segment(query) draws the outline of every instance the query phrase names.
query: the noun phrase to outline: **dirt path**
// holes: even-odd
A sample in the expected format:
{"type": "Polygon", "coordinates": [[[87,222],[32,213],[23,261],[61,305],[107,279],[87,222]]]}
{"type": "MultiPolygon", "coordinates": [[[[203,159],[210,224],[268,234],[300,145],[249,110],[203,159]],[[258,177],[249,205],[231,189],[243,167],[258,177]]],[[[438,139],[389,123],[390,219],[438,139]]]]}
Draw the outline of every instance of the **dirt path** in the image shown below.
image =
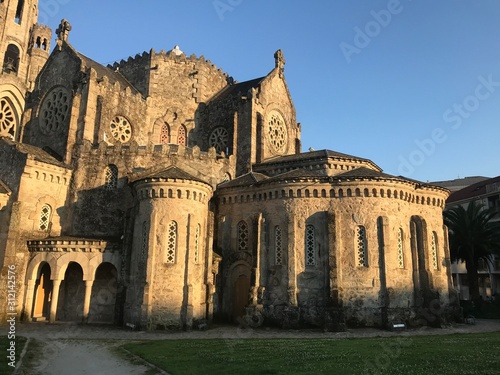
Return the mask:
{"type": "MultiPolygon", "coordinates": [[[[142,340],[217,339],[241,340],[257,338],[332,338],[337,339],[361,337],[392,336],[441,335],[445,334],[491,332],[500,331],[500,320],[495,320],[478,320],[475,325],[459,324],[439,329],[425,327],[401,332],[393,332],[376,329],[359,329],[336,333],[317,330],[288,330],[261,328],[257,329],[244,329],[233,326],[214,327],[208,331],[176,332],[141,332],[126,330],[117,327],[84,325],[65,323],[51,324],[41,323],[19,324],[17,334],[29,338],[28,350],[15,374],[20,375],[104,375],[165,374],[165,372],[155,369],[148,364],[116,348],[126,342],[142,340]]],[[[5,330],[1,326],[0,333],[5,330]]]]}
{"type": "Polygon", "coordinates": [[[43,343],[35,339],[31,339],[29,344],[35,349],[39,351],[33,360],[28,360],[25,358],[16,374],[37,375],[64,375],[68,374],[75,375],[85,375],[89,374],[96,375],[143,375],[151,369],[143,365],[132,363],[120,357],[113,351],[109,349],[109,343],[84,340],[53,340],[48,343],[43,343]]]}

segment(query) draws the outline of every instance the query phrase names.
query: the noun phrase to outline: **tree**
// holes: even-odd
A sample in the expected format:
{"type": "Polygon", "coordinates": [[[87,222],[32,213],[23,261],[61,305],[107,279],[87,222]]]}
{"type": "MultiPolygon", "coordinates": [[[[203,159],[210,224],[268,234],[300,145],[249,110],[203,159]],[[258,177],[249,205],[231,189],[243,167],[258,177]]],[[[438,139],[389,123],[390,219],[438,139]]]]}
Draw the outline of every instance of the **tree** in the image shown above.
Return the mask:
{"type": "Polygon", "coordinates": [[[478,262],[482,259],[486,262],[491,261],[491,254],[500,254],[500,221],[492,221],[496,214],[493,210],[485,208],[482,204],[471,201],[466,208],[460,205],[446,210],[444,213],[444,221],[449,230],[449,240],[451,261],[465,261],[469,283],[469,292],[471,300],[479,302],[480,298],[478,279],[478,262]]]}

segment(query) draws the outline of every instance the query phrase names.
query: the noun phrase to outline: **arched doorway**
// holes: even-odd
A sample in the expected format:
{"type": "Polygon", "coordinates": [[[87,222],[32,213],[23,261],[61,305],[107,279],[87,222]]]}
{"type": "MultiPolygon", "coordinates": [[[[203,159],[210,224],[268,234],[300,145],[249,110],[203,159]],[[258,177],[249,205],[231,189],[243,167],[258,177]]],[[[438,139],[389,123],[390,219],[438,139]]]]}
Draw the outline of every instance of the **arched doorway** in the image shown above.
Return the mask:
{"type": "Polygon", "coordinates": [[[35,283],[34,293],[33,300],[32,316],[34,321],[43,321],[49,319],[51,298],[52,294],[52,281],[50,278],[51,271],[50,267],[48,263],[41,263],[39,267],[38,277],[35,283]]]}
{"type": "Polygon", "coordinates": [[[85,283],[83,280],[83,269],[77,262],[70,262],[65,273],[64,280],[61,282],[59,294],[58,307],[56,316],[58,320],[69,321],[82,321],[83,306],[85,295],[85,283]]]}
{"type": "Polygon", "coordinates": [[[117,269],[112,263],[103,263],[96,269],[95,279],[92,288],[89,316],[89,322],[111,323],[115,323],[115,306],[117,290],[117,269]]]}
{"type": "Polygon", "coordinates": [[[250,298],[251,278],[251,268],[248,261],[243,260],[239,260],[234,262],[228,271],[227,288],[227,293],[225,299],[226,310],[231,321],[235,322],[239,322],[240,318],[245,315],[245,308],[248,306],[250,298]]]}
{"type": "Polygon", "coordinates": [[[245,315],[245,308],[248,304],[249,300],[250,286],[250,280],[247,275],[241,274],[235,280],[233,284],[232,301],[232,321],[236,322],[243,316],[245,315]]]}

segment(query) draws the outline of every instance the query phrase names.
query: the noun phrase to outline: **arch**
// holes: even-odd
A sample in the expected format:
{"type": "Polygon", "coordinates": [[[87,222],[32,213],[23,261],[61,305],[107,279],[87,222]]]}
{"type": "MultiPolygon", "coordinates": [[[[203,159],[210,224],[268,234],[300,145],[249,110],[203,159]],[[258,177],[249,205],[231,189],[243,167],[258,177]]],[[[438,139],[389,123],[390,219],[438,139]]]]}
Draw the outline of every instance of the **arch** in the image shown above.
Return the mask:
{"type": "Polygon", "coordinates": [[[347,197],[352,197],[352,191],[349,187],[347,190],[347,197]]]}
{"type": "Polygon", "coordinates": [[[238,250],[241,251],[248,251],[249,239],[249,230],[246,221],[242,220],[238,223],[237,228],[238,250]]]}
{"type": "Polygon", "coordinates": [[[316,260],[315,241],[316,243],[315,234],[315,227],[311,224],[307,224],[305,231],[305,262],[306,266],[312,266],[316,265],[316,260]]]}
{"type": "Polygon", "coordinates": [[[170,264],[175,264],[176,260],[177,246],[177,230],[178,226],[176,221],[172,221],[168,224],[167,243],[167,247],[165,250],[165,263],[170,264]]]}
{"type": "Polygon", "coordinates": [[[366,188],[364,190],[364,197],[369,197],[369,190],[370,189],[366,188]]]}
{"type": "Polygon", "coordinates": [[[372,191],[372,195],[373,197],[377,197],[377,189],[373,188],[372,191]]]}
{"type": "Polygon", "coordinates": [[[24,11],[24,0],[18,0],[18,3],[16,9],[15,17],[15,21],[17,24],[21,24],[22,18],[24,11]]]}
{"type": "Polygon", "coordinates": [[[17,75],[19,69],[20,53],[20,48],[16,45],[12,43],[8,45],[4,55],[3,66],[3,71],[9,73],[14,73],[17,75]]]}
{"type": "Polygon", "coordinates": [[[48,232],[50,231],[51,223],[52,211],[52,207],[48,204],[47,203],[42,206],[40,213],[39,221],[39,225],[38,229],[42,231],[48,232]]]}
{"type": "Polygon", "coordinates": [[[180,125],[178,129],[177,136],[177,142],[179,145],[186,146],[187,144],[187,133],[186,128],[184,125],[180,125]]]}
{"type": "Polygon", "coordinates": [[[167,122],[163,122],[160,127],[159,142],[161,144],[169,144],[171,135],[170,134],[170,127],[168,123],[167,122]]]}
{"type": "Polygon", "coordinates": [[[278,265],[282,265],[283,263],[283,237],[281,228],[278,224],[277,226],[276,224],[274,234],[275,256],[275,264],[278,265]]]}
{"type": "Polygon", "coordinates": [[[322,198],[326,198],[327,194],[326,196],[326,191],[327,190],[323,189],[321,191],[321,196],[322,198]]]}
{"type": "Polygon", "coordinates": [[[432,269],[437,270],[439,269],[438,260],[438,239],[437,234],[434,230],[431,235],[430,256],[430,262],[432,266],[432,269]]]}
{"type": "Polygon", "coordinates": [[[52,294],[52,281],[50,277],[51,271],[50,264],[44,261],[39,264],[37,274],[36,280],[33,292],[33,297],[31,310],[33,315],[29,318],[33,318],[35,320],[41,319],[45,320],[49,320],[50,310],[50,297],[52,294]]]}
{"type": "Polygon", "coordinates": [[[92,287],[88,320],[89,322],[110,323],[115,323],[115,305],[116,301],[118,272],[116,266],[108,262],[103,262],[97,267],[92,287]]]}
{"type": "Polygon", "coordinates": [[[402,269],[405,267],[404,250],[404,233],[402,227],[398,228],[397,239],[397,253],[398,267],[402,269]]]}
{"type": "Polygon", "coordinates": [[[245,309],[249,302],[250,290],[251,267],[246,261],[237,261],[229,268],[228,291],[226,306],[228,313],[233,321],[238,321],[245,313],[245,309]]]}
{"type": "Polygon", "coordinates": [[[334,189],[330,189],[330,197],[332,197],[332,198],[336,196],[335,194],[335,190],[334,189]]]}
{"type": "Polygon", "coordinates": [[[64,277],[60,285],[59,293],[59,297],[56,316],[59,320],[68,321],[81,321],[82,317],[85,292],[84,272],[82,266],[77,262],[69,262],[64,273],[64,277]]]}
{"type": "Polygon", "coordinates": [[[356,265],[359,267],[367,267],[368,265],[367,243],[366,232],[366,228],[359,224],[356,228],[355,238],[356,240],[356,265]]]}
{"type": "Polygon", "coordinates": [[[195,264],[198,264],[199,263],[200,255],[201,227],[202,226],[198,223],[196,226],[195,233],[194,252],[194,260],[195,264]]]}
{"type": "Polygon", "coordinates": [[[114,190],[117,188],[118,178],[118,169],[115,164],[110,164],[105,168],[104,173],[104,186],[106,190],[114,190]]]}
{"type": "Polygon", "coordinates": [[[361,197],[361,192],[359,188],[357,188],[356,187],[355,192],[356,197],[361,197]]]}

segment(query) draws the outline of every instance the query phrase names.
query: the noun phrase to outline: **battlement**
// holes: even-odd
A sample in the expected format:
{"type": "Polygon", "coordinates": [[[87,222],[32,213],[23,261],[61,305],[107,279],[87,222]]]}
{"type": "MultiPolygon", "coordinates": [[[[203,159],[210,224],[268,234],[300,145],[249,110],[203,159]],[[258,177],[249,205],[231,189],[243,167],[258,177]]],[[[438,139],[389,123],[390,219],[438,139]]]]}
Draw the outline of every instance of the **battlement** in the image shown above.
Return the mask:
{"type": "Polygon", "coordinates": [[[156,157],[160,156],[173,157],[177,159],[182,158],[189,160],[203,160],[212,163],[224,163],[230,166],[234,166],[236,161],[234,155],[226,156],[223,152],[218,154],[213,147],[209,148],[207,152],[201,151],[198,146],[188,147],[176,144],[159,144],[155,145],[151,144],[140,146],[135,143],[128,145],[122,145],[120,142],[115,145],[110,145],[105,142],[101,142],[96,148],[88,141],[84,141],[79,150],[80,155],[91,155],[95,156],[104,155],[108,156],[112,155],[131,156],[149,156],[156,157]]]}
{"type": "Polygon", "coordinates": [[[209,68],[212,72],[220,74],[222,77],[227,78],[228,74],[214,64],[209,60],[206,60],[204,56],[202,55],[198,57],[193,53],[189,57],[184,53],[177,54],[174,50],[166,51],[161,49],[158,53],[152,48],[149,53],[145,51],[141,54],[136,54],[135,57],[130,57],[126,60],[123,59],[120,61],[107,66],[109,68],[115,70],[120,70],[132,64],[141,65],[147,65],[151,62],[152,66],[155,60],[172,61],[180,63],[193,63],[202,64],[209,68]]]}
{"type": "Polygon", "coordinates": [[[47,33],[50,35],[52,35],[52,28],[47,25],[36,23],[37,24],[33,25],[32,32],[35,33],[47,33]]]}

